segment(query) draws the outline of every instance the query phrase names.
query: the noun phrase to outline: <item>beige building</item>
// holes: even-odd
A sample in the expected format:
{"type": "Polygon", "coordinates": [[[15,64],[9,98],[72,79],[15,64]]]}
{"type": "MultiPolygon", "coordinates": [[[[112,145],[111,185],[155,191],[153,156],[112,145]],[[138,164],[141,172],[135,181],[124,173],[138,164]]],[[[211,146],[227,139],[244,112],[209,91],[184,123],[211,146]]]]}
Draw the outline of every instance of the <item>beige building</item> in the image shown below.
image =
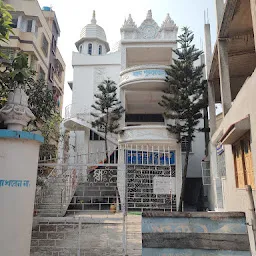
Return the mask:
{"type": "Polygon", "coordinates": [[[21,50],[27,53],[29,57],[29,64],[37,73],[37,78],[44,78],[50,88],[53,88],[54,96],[61,112],[63,101],[65,73],[65,64],[57,45],[57,41],[60,34],[60,30],[55,13],[51,8],[47,7],[41,8],[37,0],[4,0],[4,2],[11,5],[15,10],[11,13],[13,17],[13,30],[14,34],[10,36],[8,44],[2,45],[4,52],[11,57],[14,57],[16,52],[21,50]]]}
{"type": "MultiPolygon", "coordinates": [[[[249,209],[249,200],[245,185],[252,185],[254,199],[256,196],[255,186],[256,162],[256,102],[255,98],[256,92],[256,56],[255,52],[256,40],[256,0],[227,0],[224,5],[223,0],[217,0],[216,4],[218,27],[217,40],[212,55],[211,50],[210,25],[205,25],[206,60],[207,66],[208,84],[211,139],[209,144],[210,152],[210,159],[211,181],[208,185],[209,189],[209,206],[211,210],[226,211],[242,211],[247,213],[249,224],[252,218],[249,209]],[[215,110],[216,103],[221,103],[222,107],[222,114],[216,117],[215,110]]],[[[255,249],[253,239],[251,239],[252,251],[255,249]]]]}

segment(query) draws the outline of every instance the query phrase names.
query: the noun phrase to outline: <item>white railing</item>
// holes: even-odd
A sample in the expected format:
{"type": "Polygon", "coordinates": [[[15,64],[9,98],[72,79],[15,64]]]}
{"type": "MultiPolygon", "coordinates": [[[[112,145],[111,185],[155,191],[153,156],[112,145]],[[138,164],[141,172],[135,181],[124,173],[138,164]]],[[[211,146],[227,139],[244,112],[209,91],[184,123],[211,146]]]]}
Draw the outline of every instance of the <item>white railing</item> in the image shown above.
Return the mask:
{"type": "Polygon", "coordinates": [[[65,173],[59,173],[59,166],[54,168],[52,172],[47,177],[44,183],[44,186],[37,192],[35,200],[35,209],[41,215],[40,211],[46,210],[43,214],[47,213],[48,217],[51,215],[60,217],[64,215],[75,192],[78,183],[77,174],[77,170],[74,168],[69,168],[65,173]],[[46,209],[51,209],[51,206],[55,206],[54,210],[48,213],[46,209]],[[49,204],[49,198],[52,197],[52,200],[49,204]],[[42,208],[46,206],[47,208],[42,208]]]}
{"type": "Polygon", "coordinates": [[[166,145],[156,146],[152,146],[140,144],[124,144],[119,146],[121,154],[125,154],[123,155],[125,164],[130,165],[135,165],[164,166],[162,165],[168,166],[175,165],[176,161],[176,156],[175,152],[170,146],[166,145]]]}
{"type": "Polygon", "coordinates": [[[176,144],[177,138],[176,134],[172,134],[166,129],[168,128],[164,125],[143,125],[139,126],[133,126],[125,127],[123,128],[123,132],[119,137],[119,143],[134,143],[134,144],[139,142],[142,143],[142,141],[156,141],[160,143],[161,142],[168,142],[176,144]]]}
{"type": "Polygon", "coordinates": [[[78,118],[82,120],[90,122],[91,121],[93,117],[91,115],[91,108],[87,106],[81,106],[77,104],[71,104],[65,107],[65,119],[76,118],[78,118]]]}
{"type": "MultiPolygon", "coordinates": [[[[96,118],[91,115],[92,109],[87,106],[80,106],[76,104],[69,104],[65,109],[65,120],[71,119],[72,118],[76,118],[84,122],[82,123],[84,124],[95,132],[100,134],[101,136],[104,134],[104,130],[103,129],[95,128],[92,127],[91,124],[96,118]]],[[[116,134],[108,133],[107,139],[110,140],[115,143],[117,140],[117,136],[116,134]]]]}
{"type": "MultiPolygon", "coordinates": [[[[158,146],[151,146],[144,144],[121,144],[117,147],[113,148],[107,151],[98,149],[96,152],[85,153],[81,152],[77,152],[76,155],[69,157],[69,161],[75,166],[87,166],[116,165],[121,162],[130,165],[130,164],[135,165],[174,165],[176,160],[175,152],[170,145],[163,144],[158,146]]],[[[59,177],[59,173],[63,173],[67,167],[68,169],[69,163],[62,162],[58,160],[55,161],[59,163],[58,169],[54,168],[48,177],[50,179],[55,179],[59,177]]],[[[56,163],[49,162],[40,162],[38,166],[55,166],[56,163]]]]}

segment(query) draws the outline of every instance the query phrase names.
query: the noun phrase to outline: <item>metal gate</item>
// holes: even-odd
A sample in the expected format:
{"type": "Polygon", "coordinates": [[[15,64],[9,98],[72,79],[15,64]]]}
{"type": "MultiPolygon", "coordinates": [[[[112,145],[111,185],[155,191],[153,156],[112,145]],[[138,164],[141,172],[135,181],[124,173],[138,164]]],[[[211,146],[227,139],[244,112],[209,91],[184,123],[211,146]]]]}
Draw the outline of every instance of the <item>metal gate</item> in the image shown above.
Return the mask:
{"type": "Polygon", "coordinates": [[[75,164],[59,164],[46,162],[39,164],[39,171],[38,186],[35,202],[35,226],[32,233],[31,256],[67,256],[72,255],[77,256],[84,255],[88,256],[105,255],[117,256],[124,255],[130,255],[134,256],[141,255],[142,246],[141,229],[141,211],[148,210],[176,211],[176,197],[175,188],[176,176],[175,153],[168,148],[154,148],[133,146],[125,147],[110,151],[105,160],[106,152],[97,152],[96,154],[80,155],[74,157],[75,164]],[[172,182],[172,190],[163,184],[172,182]],[[83,164],[84,160],[94,164],[83,164]],[[123,160],[124,165],[119,163],[123,160]],[[158,186],[153,185],[158,182],[158,186]],[[158,188],[158,192],[153,191],[158,188]]]}
{"type": "Polygon", "coordinates": [[[31,254],[32,256],[74,255],[78,256],[83,255],[91,256],[102,255],[120,256],[121,255],[141,255],[141,216],[136,214],[127,215],[126,188],[125,170],[119,170],[117,164],[103,164],[99,166],[80,164],[59,165],[47,163],[39,165],[40,178],[38,183],[41,188],[38,188],[36,193],[34,219],[36,224],[32,233],[31,254]]]}

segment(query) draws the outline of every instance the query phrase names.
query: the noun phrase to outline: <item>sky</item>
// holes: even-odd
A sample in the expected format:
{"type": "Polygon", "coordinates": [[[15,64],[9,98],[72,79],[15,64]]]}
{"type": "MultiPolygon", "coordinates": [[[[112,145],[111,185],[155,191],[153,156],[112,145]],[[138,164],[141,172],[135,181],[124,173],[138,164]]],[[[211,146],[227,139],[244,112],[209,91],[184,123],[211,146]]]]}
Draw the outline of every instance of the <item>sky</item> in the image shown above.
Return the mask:
{"type": "Polygon", "coordinates": [[[168,12],[171,17],[179,28],[179,33],[182,26],[188,26],[195,33],[195,43],[197,47],[203,50],[204,30],[204,12],[208,11],[209,22],[211,23],[212,41],[214,44],[216,32],[216,27],[215,0],[126,0],[94,0],[90,1],[86,0],[39,0],[41,7],[46,6],[52,7],[56,14],[61,31],[60,37],[58,41],[58,46],[66,64],[66,75],[64,93],[64,107],[71,104],[72,97],[72,93],[66,81],[72,81],[73,77],[72,64],[72,51],[76,51],[75,42],[79,40],[81,29],[91,21],[93,9],[96,11],[96,16],[97,24],[104,28],[110,47],[120,40],[120,29],[128,15],[131,14],[133,19],[138,27],[146,17],[148,9],[152,9],[153,18],[160,27],[168,12]]]}

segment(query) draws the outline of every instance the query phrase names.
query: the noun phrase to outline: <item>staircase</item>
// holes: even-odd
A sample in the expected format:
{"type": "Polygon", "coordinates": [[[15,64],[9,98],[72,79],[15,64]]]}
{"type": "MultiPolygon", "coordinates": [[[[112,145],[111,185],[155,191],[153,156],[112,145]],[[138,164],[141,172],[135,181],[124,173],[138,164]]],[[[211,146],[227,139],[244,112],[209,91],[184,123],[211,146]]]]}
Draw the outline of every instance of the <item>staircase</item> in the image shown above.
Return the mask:
{"type": "Polygon", "coordinates": [[[68,209],[68,213],[74,214],[78,211],[109,211],[112,203],[115,203],[118,197],[117,186],[117,172],[116,167],[108,168],[110,167],[103,167],[103,169],[96,169],[89,173],[85,182],[81,183],[77,186],[76,191],[68,209]]]}
{"type": "Polygon", "coordinates": [[[205,255],[214,256],[250,256],[250,249],[246,223],[245,214],[238,212],[195,212],[191,213],[187,212],[180,213],[176,212],[171,213],[155,212],[143,212],[142,219],[142,256],[171,255],[182,256],[180,255],[201,256],[205,255]]]}
{"type": "Polygon", "coordinates": [[[69,204],[74,194],[77,184],[77,178],[75,170],[69,170],[64,173],[56,176],[49,175],[45,182],[45,185],[38,195],[36,195],[35,204],[35,211],[38,216],[47,217],[63,217],[67,210],[69,204]]]}

